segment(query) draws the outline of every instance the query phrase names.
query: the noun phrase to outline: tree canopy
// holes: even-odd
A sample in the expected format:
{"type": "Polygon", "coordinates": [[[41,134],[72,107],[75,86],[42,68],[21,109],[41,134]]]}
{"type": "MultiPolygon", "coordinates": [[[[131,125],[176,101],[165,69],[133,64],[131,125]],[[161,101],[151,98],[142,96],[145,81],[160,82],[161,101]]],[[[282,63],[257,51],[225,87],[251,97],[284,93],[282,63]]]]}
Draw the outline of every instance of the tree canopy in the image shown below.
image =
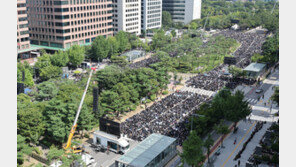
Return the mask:
{"type": "Polygon", "coordinates": [[[161,88],[165,88],[168,83],[169,76],[166,72],[162,71],[156,71],[152,69],[147,68],[133,69],[122,69],[117,66],[110,66],[102,70],[97,73],[97,78],[100,94],[99,103],[102,111],[112,116],[116,113],[120,113],[130,111],[140,102],[140,99],[147,96],[150,97],[154,94],[157,94],[161,88]]]}
{"type": "Polygon", "coordinates": [[[271,100],[275,102],[279,105],[279,87],[275,87],[275,89],[274,93],[271,98],[271,100]]]}
{"type": "Polygon", "coordinates": [[[162,14],[162,26],[166,28],[167,28],[171,27],[173,23],[171,14],[167,11],[163,11],[162,14]]]}
{"type": "Polygon", "coordinates": [[[69,58],[69,62],[70,66],[76,67],[82,63],[85,57],[85,51],[84,47],[77,45],[73,45],[75,46],[71,46],[66,52],[66,54],[67,54],[69,58]]]}
{"type": "Polygon", "coordinates": [[[18,63],[17,66],[17,82],[20,83],[24,83],[24,85],[30,87],[34,86],[33,76],[32,67],[31,67],[27,65],[22,63],[18,63]],[[23,79],[23,70],[25,75],[24,78],[24,82],[23,79]]]}
{"type": "Polygon", "coordinates": [[[203,142],[200,137],[199,137],[195,131],[192,131],[186,140],[184,141],[183,146],[183,152],[181,155],[181,159],[183,163],[185,162],[189,165],[196,167],[198,167],[202,165],[199,163],[203,162],[204,158],[203,151],[202,146],[203,148],[203,142]]]}
{"type": "Polygon", "coordinates": [[[246,2],[242,3],[237,1],[230,3],[223,0],[218,1],[214,0],[204,0],[201,11],[201,19],[195,20],[192,22],[196,22],[198,26],[196,26],[201,28],[205,27],[208,31],[210,28],[215,29],[221,29],[230,28],[232,25],[237,24],[240,26],[240,29],[244,30],[248,28],[253,28],[261,25],[266,28],[271,32],[275,32],[278,28],[279,19],[278,14],[279,16],[279,6],[278,2],[273,10],[274,2],[264,2],[256,1],[255,3],[251,2],[246,2]]]}
{"type": "Polygon", "coordinates": [[[28,155],[32,152],[32,148],[28,146],[30,145],[26,144],[25,139],[23,136],[19,135],[17,135],[17,166],[21,166],[24,162],[24,156],[25,154],[28,155]]]}

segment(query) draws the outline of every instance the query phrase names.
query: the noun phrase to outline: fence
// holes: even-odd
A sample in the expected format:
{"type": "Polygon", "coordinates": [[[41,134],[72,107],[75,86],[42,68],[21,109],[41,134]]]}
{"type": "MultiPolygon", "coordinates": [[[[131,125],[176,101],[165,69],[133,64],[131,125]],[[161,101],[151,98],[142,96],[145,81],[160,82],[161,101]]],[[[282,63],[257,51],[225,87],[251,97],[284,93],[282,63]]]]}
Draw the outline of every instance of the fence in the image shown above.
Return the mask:
{"type": "Polygon", "coordinates": [[[33,152],[30,156],[35,159],[45,164],[49,165],[49,160],[46,158],[40,156],[34,153],[33,152]]]}

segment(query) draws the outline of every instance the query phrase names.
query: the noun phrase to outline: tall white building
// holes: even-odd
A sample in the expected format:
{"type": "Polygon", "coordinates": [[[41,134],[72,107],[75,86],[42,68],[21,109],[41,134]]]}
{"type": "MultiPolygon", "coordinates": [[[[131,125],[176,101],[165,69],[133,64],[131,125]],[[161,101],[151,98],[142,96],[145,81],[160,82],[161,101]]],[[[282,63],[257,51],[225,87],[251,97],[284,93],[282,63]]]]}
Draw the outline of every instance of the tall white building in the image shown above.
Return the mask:
{"type": "Polygon", "coordinates": [[[202,18],[201,17],[201,0],[163,0],[163,9],[164,11],[168,11],[171,15],[174,22],[183,22],[181,23],[187,24],[191,22],[193,20],[202,18]]]}
{"type": "Polygon", "coordinates": [[[141,27],[143,31],[149,30],[150,29],[161,28],[162,16],[162,0],[142,0],[142,19],[142,23],[141,27]]]}
{"type": "Polygon", "coordinates": [[[118,31],[124,30],[123,31],[139,35],[141,34],[141,0],[113,0],[113,26],[115,35],[118,31]]]}

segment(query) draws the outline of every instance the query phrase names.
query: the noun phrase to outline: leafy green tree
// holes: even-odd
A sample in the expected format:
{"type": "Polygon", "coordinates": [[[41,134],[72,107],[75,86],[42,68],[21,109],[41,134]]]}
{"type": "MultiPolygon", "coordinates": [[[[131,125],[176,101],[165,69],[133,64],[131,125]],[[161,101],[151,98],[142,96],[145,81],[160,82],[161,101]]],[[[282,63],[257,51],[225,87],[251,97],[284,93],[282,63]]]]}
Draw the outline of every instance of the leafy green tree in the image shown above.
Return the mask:
{"type": "Polygon", "coordinates": [[[262,47],[262,51],[263,49],[262,55],[264,55],[264,60],[265,62],[274,63],[279,61],[279,36],[277,32],[273,37],[269,37],[263,44],[262,47]]]}
{"type": "MultiPolygon", "coordinates": [[[[75,97],[75,94],[70,94],[67,96],[71,96],[71,99],[66,102],[62,100],[56,99],[52,99],[46,107],[44,114],[47,122],[47,134],[55,141],[60,144],[66,140],[70,131],[72,125],[74,121],[80,99],[77,98],[81,98],[81,95],[77,97],[75,97]]],[[[87,110],[85,104],[82,108],[82,112],[83,111],[87,110]]],[[[82,120],[86,123],[88,121],[82,120]]],[[[78,127],[81,128],[82,130],[82,127],[78,127]]],[[[86,126],[85,123],[84,126],[86,126]]]]}
{"type": "Polygon", "coordinates": [[[233,121],[235,124],[236,125],[238,121],[239,121],[249,115],[251,112],[252,111],[248,103],[249,102],[244,101],[244,96],[243,92],[239,91],[236,91],[234,95],[227,99],[226,100],[225,102],[227,106],[227,109],[225,113],[225,118],[230,121],[233,121]]]}
{"type": "Polygon", "coordinates": [[[223,147],[223,143],[224,135],[228,134],[230,131],[227,125],[226,126],[222,120],[218,125],[215,125],[214,130],[215,128],[216,132],[222,135],[223,135],[222,138],[221,142],[221,146],[223,147]]]}
{"type": "Polygon", "coordinates": [[[69,48],[66,52],[69,58],[69,62],[70,66],[75,67],[76,67],[81,64],[84,60],[85,56],[85,51],[84,47],[77,45],[73,45],[75,46],[71,46],[71,48],[69,48]]]}
{"type": "Polygon", "coordinates": [[[17,96],[17,101],[18,103],[27,104],[26,106],[30,105],[31,103],[32,105],[31,101],[31,97],[23,93],[22,93],[18,95],[17,96]]]}
{"type": "Polygon", "coordinates": [[[102,89],[109,90],[116,84],[120,82],[121,78],[125,77],[122,75],[124,75],[120,68],[116,66],[108,66],[103,70],[101,70],[96,73],[97,77],[98,85],[100,91],[104,90],[102,89]]]}
{"type": "Polygon", "coordinates": [[[190,25],[190,29],[196,30],[198,28],[198,24],[196,22],[192,22],[190,25]]]}
{"type": "Polygon", "coordinates": [[[128,61],[127,61],[125,56],[112,56],[110,60],[111,60],[111,63],[115,64],[121,67],[125,67],[128,63],[128,61]]]}
{"type": "Polygon", "coordinates": [[[113,49],[114,52],[117,46],[118,48],[118,44],[115,44],[113,39],[109,40],[109,44],[113,43],[109,47],[107,40],[102,36],[98,36],[93,42],[91,48],[91,59],[95,61],[102,61],[102,60],[107,58],[110,52],[108,48],[110,47],[114,47],[114,51],[113,49]]]}
{"type": "Polygon", "coordinates": [[[183,144],[183,153],[180,155],[181,157],[182,162],[192,166],[194,167],[198,167],[201,166],[201,162],[203,162],[204,158],[202,147],[203,146],[203,142],[200,138],[196,133],[195,131],[191,131],[190,134],[183,144]]]}
{"type": "Polygon", "coordinates": [[[229,73],[231,73],[233,77],[237,78],[238,77],[243,76],[243,72],[244,74],[243,69],[240,68],[233,65],[231,65],[228,70],[229,70],[229,73]]]}
{"type": "Polygon", "coordinates": [[[123,31],[119,31],[115,36],[115,37],[119,44],[119,48],[117,49],[119,49],[119,53],[121,53],[129,49],[130,49],[131,45],[130,47],[128,36],[127,33],[123,31]]]}
{"type": "Polygon", "coordinates": [[[51,64],[50,55],[46,53],[44,54],[41,55],[43,56],[38,57],[38,59],[34,66],[39,70],[40,70],[48,66],[53,65],[51,64]]]}
{"type": "Polygon", "coordinates": [[[152,43],[151,45],[154,50],[164,47],[166,44],[170,43],[171,39],[171,37],[170,36],[166,36],[164,30],[161,29],[157,31],[154,35],[152,39],[152,43]]]}
{"type": "Polygon", "coordinates": [[[129,42],[132,49],[141,48],[143,48],[144,43],[141,41],[139,37],[138,37],[134,34],[129,34],[128,39],[129,37],[129,42]]]}
{"type": "Polygon", "coordinates": [[[84,161],[82,161],[82,156],[78,154],[70,153],[68,153],[67,156],[63,156],[60,158],[62,162],[62,165],[59,167],[67,167],[71,166],[74,162],[77,162],[84,165],[85,167],[86,165],[84,161]]]}
{"type": "Polygon", "coordinates": [[[57,78],[61,76],[62,72],[62,69],[59,67],[51,65],[47,66],[41,69],[40,72],[40,76],[41,80],[45,81],[53,78],[57,78]]]}
{"type": "Polygon", "coordinates": [[[39,106],[38,108],[35,104],[31,104],[25,108],[19,109],[21,108],[18,109],[17,116],[17,128],[18,134],[19,134],[26,138],[26,140],[31,142],[34,143],[38,143],[38,141],[41,135],[44,133],[45,129],[45,123],[43,119],[42,111],[40,111],[39,106]]]}
{"type": "Polygon", "coordinates": [[[35,167],[42,167],[44,166],[40,163],[39,163],[34,166],[35,167]]]}
{"type": "Polygon", "coordinates": [[[47,155],[48,160],[51,162],[52,162],[54,161],[55,165],[57,161],[62,159],[62,158],[64,154],[64,150],[60,149],[59,149],[53,145],[54,146],[51,146],[47,155]]]}
{"type": "Polygon", "coordinates": [[[24,157],[25,153],[27,155],[31,154],[32,150],[32,149],[27,143],[26,145],[25,139],[26,141],[25,137],[21,136],[22,135],[17,135],[17,165],[20,166],[24,163],[24,157]]]}
{"type": "Polygon", "coordinates": [[[276,87],[274,93],[271,98],[272,101],[275,101],[279,106],[279,87],[276,87]]]}
{"type": "Polygon", "coordinates": [[[20,83],[24,83],[25,86],[29,86],[30,87],[34,86],[34,82],[33,77],[29,69],[23,68],[18,68],[17,71],[17,82],[20,83]],[[25,75],[25,79],[26,80],[22,81],[23,77],[22,74],[23,76],[23,72],[21,71],[24,71],[25,75]]]}
{"type": "Polygon", "coordinates": [[[224,114],[229,108],[229,100],[231,97],[232,96],[230,90],[228,89],[223,89],[218,92],[218,93],[213,99],[211,103],[211,106],[214,111],[216,116],[213,117],[217,119],[216,120],[215,122],[219,120],[223,119],[225,114],[224,114]]]}
{"type": "Polygon", "coordinates": [[[50,60],[52,65],[60,67],[63,67],[67,65],[69,61],[69,58],[67,52],[59,51],[54,54],[55,55],[50,56],[50,60]]]}
{"type": "Polygon", "coordinates": [[[173,37],[176,37],[176,30],[172,30],[171,33],[173,37]]]}
{"type": "Polygon", "coordinates": [[[163,11],[162,14],[162,23],[163,27],[167,27],[167,28],[171,27],[173,22],[172,19],[171,14],[169,12],[165,11],[163,11]]]}
{"type": "Polygon", "coordinates": [[[254,62],[258,62],[258,63],[262,62],[262,61],[264,58],[264,56],[258,53],[256,53],[251,57],[251,61],[254,62]]]}
{"type": "Polygon", "coordinates": [[[66,80],[68,81],[63,81],[59,86],[59,90],[57,95],[56,98],[57,100],[61,100],[63,102],[67,103],[73,101],[73,99],[78,99],[80,100],[85,85],[83,85],[79,86],[77,82],[76,84],[73,80],[66,80]]]}
{"type": "Polygon", "coordinates": [[[121,105],[122,107],[124,103],[123,101],[119,96],[119,94],[113,91],[112,91],[107,90],[102,92],[100,97],[99,100],[100,106],[101,106],[104,113],[108,113],[109,115],[114,116],[115,112],[119,112],[120,108],[121,105]]]}
{"type": "Polygon", "coordinates": [[[109,47],[108,49],[109,53],[108,54],[108,58],[111,58],[109,57],[114,56],[118,54],[119,48],[119,44],[116,38],[114,37],[108,37],[107,40],[107,46],[109,47]]]}
{"type": "Polygon", "coordinates": [[[64,142],[67,135],[67,131],[68,129],[66,128],[67,126],[60,117],[52,115],[48,117],[50,118],[48,119],[47,120],[47,133],[48,137],[57,143],[62,144],[64,142]]]}
{"type": "Polygon", "coordinates": [[[57,87],[53,82],[47,81],[45,82],[40,83],[42,84],[37,85],[37,88],[39,92],[37,96],[38,101],[49,100],[56,96],[58,92],[58,88],[57,87]]]}
{"type": "Polygon", "coordinates": [[[278,31],[279,29],[279,11],[274,12],[276,13],[271,14],[268,12],[264,12],[266,13],[263,22],[263,27],[267,29],[268,29],[269,32],[273,32],[274,33],[278,31]]]}
{"type": "Polygon", "coordinates": [[[204,142],[204,146],[207,150],[208,163],[212,163],[210,161],[209,155],[210,157],[210,150],[214,143],[214,141],[211,136],[210,133],[207,138],[204,142]]]}
{"type": "MultiPolygon", "coordinates": [[[[95,120],[95,116],[93,112],[87,107],[84,107],[84,109],[81,113],[79,117],[78,123],[77,130],[80,131],[84,132],[84,130],[91,130],[94,126],[96,122],[95,120]]],[[[83,132],[82,135],[83,137],[83,132]]]]}

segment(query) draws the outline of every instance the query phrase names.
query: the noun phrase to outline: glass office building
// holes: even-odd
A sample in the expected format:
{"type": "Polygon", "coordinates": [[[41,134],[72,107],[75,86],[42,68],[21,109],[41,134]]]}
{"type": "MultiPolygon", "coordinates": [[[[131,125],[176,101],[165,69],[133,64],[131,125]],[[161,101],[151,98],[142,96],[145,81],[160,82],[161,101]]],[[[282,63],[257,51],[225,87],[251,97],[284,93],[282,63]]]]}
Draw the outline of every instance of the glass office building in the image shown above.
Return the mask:
{"type": "Polygon", "coordinates": [[[176,145],[176,140],[177,139],[166,136],[159,134],[154,133],[138,144],[138,145],[122,156],[115,161],[115,166],[118,167],[161,167],[168,163],[172,158],[176,156],[177,152],[176,145]]]}

